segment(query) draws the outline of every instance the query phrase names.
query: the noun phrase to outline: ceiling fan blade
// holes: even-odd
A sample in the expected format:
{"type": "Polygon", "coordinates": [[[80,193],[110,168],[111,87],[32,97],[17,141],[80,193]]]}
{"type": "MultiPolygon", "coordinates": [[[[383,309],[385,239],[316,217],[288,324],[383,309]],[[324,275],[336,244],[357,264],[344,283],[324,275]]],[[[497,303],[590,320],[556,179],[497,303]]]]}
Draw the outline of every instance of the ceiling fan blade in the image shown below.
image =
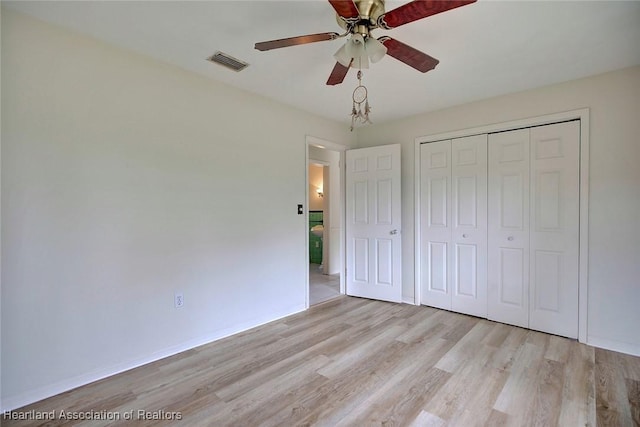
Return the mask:
{"type": "Polygon", "coordinates": [[[339,16],[348,19],[359,19],[359,13],[358,9],[352,0],[329,0],[329,2],[335,10],[339,16]]]}
{"type": "Polygon", "coordinates": [[[333,32],[328,32],[326,33],[320,33],[294,37],[255,43],[255,49],[263,51],[292,46],[306,44],[316,42],[332,40],[338,37],[340,34],[333,32]]]}
{"type": "Polygon", "coordinates": [[[336,85],[342,83],[347,74],[350,67],[345,67],[337,61],[327,81],[326,85],[336,85]]]}
{"type": "Polygon", "coordinates": [[[386,36],[383,36],[378,39],[387,49],[387,54],[404,63],[424,73],[433,69],[438,65],[440,61],[414,48],[396,40],[386,36]]]}
{"type": "Polygon", "coordinates": [[[381,15],[378,19],[378,25],[385,29],[390,29],[443,12],[475,2],[477,0],[415,0],[381,15]]]}

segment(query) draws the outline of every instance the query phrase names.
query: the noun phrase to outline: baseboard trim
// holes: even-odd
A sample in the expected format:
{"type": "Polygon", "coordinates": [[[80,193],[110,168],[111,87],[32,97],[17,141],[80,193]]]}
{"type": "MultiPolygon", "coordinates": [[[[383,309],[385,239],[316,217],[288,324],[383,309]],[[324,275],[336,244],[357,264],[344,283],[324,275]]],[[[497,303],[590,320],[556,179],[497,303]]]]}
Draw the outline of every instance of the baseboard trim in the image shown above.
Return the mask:
{"type": "Polygon", "coordinates": [[[213,332],[208,335],[200,337],[154,352],[149,355],[113,365],[33,390],[16,395],[3,397],[1,402],[0,413],[16,410],[25,406],[56,395],[112,376],[174,355],[227,337],[283,318],[307,310],[303,305],[298,305],[289,309],[278,312],[269,317],[259,318],[213,332]]]}
{"type": "Polygon", "coordinates": [[[587,344],[595,347],[627,354],[634,356],[640,356],[640,344],[635,344],[614,340],[599,337],[591,335],[588,335],[587,340],[587,344]]]}

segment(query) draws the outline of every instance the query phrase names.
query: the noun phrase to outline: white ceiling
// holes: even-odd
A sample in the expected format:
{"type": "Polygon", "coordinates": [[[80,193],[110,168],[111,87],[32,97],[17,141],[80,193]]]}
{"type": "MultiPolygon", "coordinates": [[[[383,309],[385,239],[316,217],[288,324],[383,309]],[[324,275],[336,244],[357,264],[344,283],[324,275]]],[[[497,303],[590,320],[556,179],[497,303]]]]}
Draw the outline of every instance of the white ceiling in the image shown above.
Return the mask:
{"type": "MultiPolygon", "coordinates": [[[[423,74],[388,56],[364,71],[364,84],[368,87],[373,121],[380,122],[500,95],[556,83],[640,64],[640,1],[510,1],[480,0],[475,3],[399,27],[390,31],[376,30],[374,36],[387,34],[440,60],[436,70],[423,74]]],[[[358,82],[352,69],[342,85],[332,87],[324,85],[335,63],[332,55],[343,43],[343,39],[263,52],[253,49],[254,42],[329,31],[340,32],[333,9],[326,0],[270,1],[87,1],[1,2],[10,7],[41,19],[87,34],[115,45],[136,51],[229,84],[334,120],[348,123],[351,106],[351,92],[358,82]],[[238,74],[204,60],[218,49],[252,65],[238,74]]],[[[387,0],[387,12],[407,1],[387,0]]]]}

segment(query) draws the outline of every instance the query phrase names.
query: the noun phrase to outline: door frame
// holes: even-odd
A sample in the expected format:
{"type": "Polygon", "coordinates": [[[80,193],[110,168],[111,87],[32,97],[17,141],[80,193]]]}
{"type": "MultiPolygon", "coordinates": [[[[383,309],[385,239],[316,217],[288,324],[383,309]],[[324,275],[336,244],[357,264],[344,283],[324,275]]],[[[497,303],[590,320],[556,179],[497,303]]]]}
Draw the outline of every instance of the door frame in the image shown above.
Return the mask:
{"type": "Polygon", "coordinates": [[[310,308],[309,299],[309,234],[308,230],[309,218],[309,211],[308,207],[309,199],[309,167],[310,163],[309,154],[309,147],[312,146],[323,149],[340,153],[339,166],[340,185],[338,189],[340,193],[340,208],[339,212],[341,225],[340,226],[339,242],[340,276],[340,295],[346,294],[346,259],[345,244],[346,240],[345,225],[346,220],[345,169],[345,153],[350,147],[310,135],[305,135],[305,186],[304,217],[305,263],[305,309],[310,308]]]}
{"type": "Polygon", "coordinates": [[[551,124],[580,119],[580,172],[579,180],[580,184],[579,195],[580,199],[579,228],[579,256],[578,291],[579,295],[578,308],[578,342],[587,343],[588,277],[588,257],[589,157],[589,120],[590,112],[589,108],[584,108],[505,122],[418,137],[414,141],[414,239],[414,305],[421,305],[421,286],[420,279],[421,275],[420,218],[421,195],[420,144],[481,134],[492,133],[551,124]]]}

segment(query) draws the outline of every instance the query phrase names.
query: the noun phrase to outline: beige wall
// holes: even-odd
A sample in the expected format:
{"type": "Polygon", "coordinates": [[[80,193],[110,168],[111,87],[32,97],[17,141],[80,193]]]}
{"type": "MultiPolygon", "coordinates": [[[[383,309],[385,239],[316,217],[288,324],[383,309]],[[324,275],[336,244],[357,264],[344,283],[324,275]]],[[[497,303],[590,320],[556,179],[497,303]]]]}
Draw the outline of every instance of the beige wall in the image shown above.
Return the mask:
{"type": "Polygon", "coordinates": [[[413,299],[414,287],[414,184],[415,138],[588,107],[590,111],[590,171],[589,216],[588,341],[593,344],[640,355],[640,335],[637,328],[640,323],[640,252],[637,247],[640,240],[640,227],[637,220],[640,209],[640,115],[640,66],[628,69],[533,90],[499,97],[391,122],[358,129],[358,146],[363,147],[394,143],[402,143],[403,255],[403,294],[406,299],[413,299]]]}
{"type": "Polygon", "coordinates": [[[10,409],[76,386],[303,309],[305,305],[306,252],[304,215],[297,215],[297,204],[305,204],[305,172],[306,134],[349,146],[353,138],[346,127],[182,70],[34,20],[8,10],[2,10],[2,338],[2,409],[10,409]],[[175,310],[173,301],[176,290],[184,293],[185,307],[175,310]]]}

